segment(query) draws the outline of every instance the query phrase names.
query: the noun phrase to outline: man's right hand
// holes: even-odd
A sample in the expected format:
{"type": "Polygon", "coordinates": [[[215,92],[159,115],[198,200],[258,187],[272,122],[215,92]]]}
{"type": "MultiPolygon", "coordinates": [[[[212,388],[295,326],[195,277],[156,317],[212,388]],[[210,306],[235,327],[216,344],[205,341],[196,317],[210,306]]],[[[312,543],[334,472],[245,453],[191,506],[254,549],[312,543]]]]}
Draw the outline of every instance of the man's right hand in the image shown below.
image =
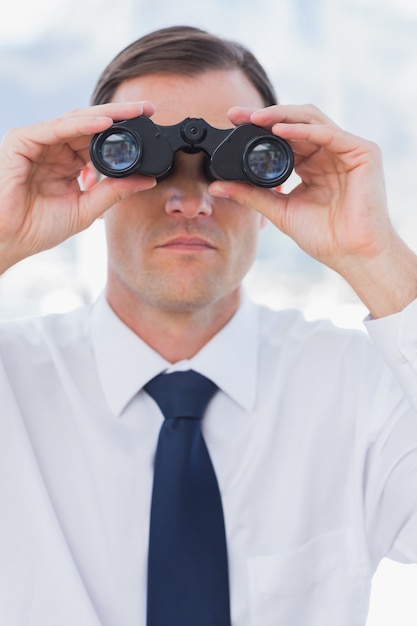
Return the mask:
{"type": "Polygon", "coordinates": [[[81,171],[89,161],[89,145],[93,135],[110,127],[114,121],[132,118],[139,115],[152,115],[154,109],[151,103],[111,103],[73,111],[53,120],[9,131],[5,136],[0,146],[0,274],[22,259],[58,244],[89,226],[116,202],[134,192],[152,188],[156,183],[154,178],[138,175],[118,179],[104,179],[87,191],[81,190],[78,180],[81,171]]]}

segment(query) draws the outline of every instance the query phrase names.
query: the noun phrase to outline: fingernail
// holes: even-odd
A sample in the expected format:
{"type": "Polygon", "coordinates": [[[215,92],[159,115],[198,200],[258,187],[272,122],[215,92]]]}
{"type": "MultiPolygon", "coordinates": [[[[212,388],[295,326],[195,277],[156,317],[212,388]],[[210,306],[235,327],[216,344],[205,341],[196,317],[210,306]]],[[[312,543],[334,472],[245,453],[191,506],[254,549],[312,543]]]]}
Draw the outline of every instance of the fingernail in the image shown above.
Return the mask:
{"type": "Polygon", "coordinates": [[[138,174],[137,175],[133,175],[132,178],[136,176],[136,180],[138,188],[152,188],[156,186],[157,182],[156,178],[148,175],[138,174]]]}
{"type": "Polygon", "coordinates": [[[157,181],[155,178],[151,177],[150,176],[147,180],[143,181],[142,182],[142,189],[146,190],[148,189],[152,189],[157,186],[157,181]]]}
{"type": "Polygon", "coordinates": [[[228,198],[230,197],[226,190],[220,185],[217,183],[213,183],[209,188],[209,193],[214,196],[224,198],[228,198]]]}

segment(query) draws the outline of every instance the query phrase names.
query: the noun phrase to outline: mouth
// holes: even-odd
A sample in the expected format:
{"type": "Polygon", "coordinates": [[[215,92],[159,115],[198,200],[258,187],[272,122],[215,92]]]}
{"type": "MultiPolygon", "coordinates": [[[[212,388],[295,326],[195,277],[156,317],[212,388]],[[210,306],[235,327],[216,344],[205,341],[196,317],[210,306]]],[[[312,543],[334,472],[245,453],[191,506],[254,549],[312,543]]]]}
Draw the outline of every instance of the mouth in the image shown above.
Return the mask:
{"type": "Polygon", "coordinates": [[[213,250],[215,249],[215,246],[206,239],[194,236],[179,236],[166,241],[156,247],[168,250],[172,250],[194,252],[213,250]]]}

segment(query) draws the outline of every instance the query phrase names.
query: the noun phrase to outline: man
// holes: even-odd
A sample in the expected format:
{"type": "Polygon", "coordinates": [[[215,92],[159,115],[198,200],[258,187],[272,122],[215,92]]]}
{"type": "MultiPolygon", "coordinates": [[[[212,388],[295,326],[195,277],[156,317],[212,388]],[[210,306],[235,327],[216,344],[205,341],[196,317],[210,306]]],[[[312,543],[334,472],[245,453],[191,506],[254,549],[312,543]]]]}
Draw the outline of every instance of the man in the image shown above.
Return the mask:
{"type": "MultiPolygon", "coordinates": [[[[220,387],[207,409],[202,428],[221,492],[227,546],[231,625],[356,626],[365,624],[372,574],[385,555],[403,562],[417,562],[417,416],[409,405],[415,402],[415,326],[417,286],[417,259],[392,229],[387,210],[379,148],[340,129],[314,106],[277,105],[270,83],[254,58],[241,47],[195,29],[179,27],[156,32],[132,44],[111,63],[98,82],[92,107],[75,111],[52,121],[9,132],[3,142],[0,158],[0,258],[2,271],[29,255],[55,245],[104,216],[108,246],[108,279],[105,293],[95,306],[63,316],[3,323],[0,332],[1,461],[0,622],[12,626],[127,626],[146,623],[147,561],[154,458],[163,415],[144,387],[161,372],[195,370],[220,387]],[[147,115],[166,126],[197,116],[220,129],[250,121],[288,140],[293,148],[300,184],[289,194],[236,182],[207,181],[202,153],[177,152],[173,173],[159,182],[140,174],[122,179],[100,179],[88,159],[92,134],[108,129],[114,121],[147,115]],[[242,292],[241,281],[255,258],[258,233],[268,218],[307,252],[336,271],[349,282],[372,313],[368,327],[409,396],[408,400],[366,337],[315,323],[307,324],[297,312],[273,312],[253,306],[242,292]]],[[[184,626],[173,611],[171,625],[184,626]]]]}

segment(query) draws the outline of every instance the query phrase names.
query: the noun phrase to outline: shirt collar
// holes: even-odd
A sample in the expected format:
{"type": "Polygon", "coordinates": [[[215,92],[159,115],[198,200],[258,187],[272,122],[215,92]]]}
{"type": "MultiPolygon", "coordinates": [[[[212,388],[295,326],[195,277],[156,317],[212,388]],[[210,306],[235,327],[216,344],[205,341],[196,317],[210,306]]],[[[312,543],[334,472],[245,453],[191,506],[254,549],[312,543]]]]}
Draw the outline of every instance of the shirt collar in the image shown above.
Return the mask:
{"type": "Polygon", "coordinates": [[[243,292],[241,305],[231,320],[192,358],[173,365],[156,352],[122,322],[110,307],[103,293],[93,307],[91,321],[92,342],[103,392],[111,409],[119,417],[127,405],[146,383],[161,372],[192,369],[211,379],[223,391],[248,412],[252,409],[255,401],[257,377],[258,333],[258,312],[256,307],[243,292]]]}

